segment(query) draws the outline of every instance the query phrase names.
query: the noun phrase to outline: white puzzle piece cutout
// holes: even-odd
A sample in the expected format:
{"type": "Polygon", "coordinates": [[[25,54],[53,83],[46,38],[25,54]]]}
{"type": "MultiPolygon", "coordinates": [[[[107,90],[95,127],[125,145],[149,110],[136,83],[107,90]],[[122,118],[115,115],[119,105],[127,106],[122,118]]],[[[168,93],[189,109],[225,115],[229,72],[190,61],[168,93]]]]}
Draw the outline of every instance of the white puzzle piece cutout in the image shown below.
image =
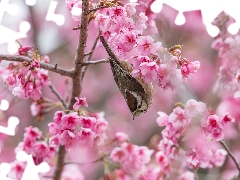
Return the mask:
{"type": "Polygon", "coordinates": [[[59,14],[55,14],[55,10],[57,6],[58,2],[54,1],[51,1],[49,7],[46,17],[47,22],[48,21],[52,21],[54,22],[59,26],[63,25],[65,21],[65,17],[63,15],[59,14]]]}
{"type": "MultiPolygon", "coordinates": [[[[6,127],[0,126],[0,133],[1,133],[13,136],[15,135],[15,131],[16,127],[19,123],[19,119],[17,117],[13,116],[11,116],[10,118],[9,116],[8,122],[8,126],[6,127]]],[[[9,106],[9,102],[7,100],[3,99],[2,98],[0,106],[0,110],[4,111],[8,110],[9,106]]]]}
{"type": "Polygon", "coordinates": [[[7,43],[8,43],[8,50],[10,54],[16,53],[18,47],[16,43],[16,40],[19,39],[26,37],[26,35],[30,28],[30,24],[29,23],[24,21],[20,23],[19,28],[19,32],[14,31],[8,28],[1,25],[3,14],[6,12],[10,13],[12,15],[17,15],[18,13],[19,8],[18,6],[13,4],[8,4],[9,0],[1,0],[0,3],[0,44],[7,43]]]}
{"type": "Polygon", "coordinates": [[[8,126],[6,127],[0,126],[0,133],[2,133],[8,135],[14,136],[15,134],[15,130],[17,126],[19,123],[19,119],[17,117],[13,116],[11,116],[8,120],[8,126]]]}
{"type": "Polygon", "coordinates": [[[0,180],[14,180],[12,178],[8,178],[7,175],[9,173],[10,169],[10,165],[7,163],[1,163],[0,166],[0,180]]]}
{"type": "Polygon", "coordinates": [[[39,173],[45,173],[49,171],[50,170],[50,166],[45,162],[43,162],[40,164],[36,166],[33,161],[32,156],[27,154],[23,151],[19,151],[16,156],[16,158],[18,161],[27,162],[27,164],[22,177],[22,180],[40,180],[39,175],[39,173]]]}
{"type": "Polygon", "coordinates": [[[30,6],[34,6],[36,4],[36,0],[25,0],[25,3],[30,6]]]}
{"type": "Polygon", "coordinates": [[[223,11],[235,19],[236,22],[230,25],[228,28],[229,33],[234,34],[235,34],[239,31],[240,25],[240,13],[239,9],[240,5],[240,1],[238,0],[228,0],[230,1],[222,0],[200,0],[202,1],[196,0],[155,0],[151,6],[152,11],[156,13],[160,12],[162,9],[162,5],[165,4],[175,9],[179,12],[175,20],[175,24],[180,25],[184,24],[186,20],[184,15],[182,14],[185,12],[197,10],[201,10],[202,15],[203,23],[206,27],[207,32],[210,36],[214,37],[219,34],[219,30],[216,26],[212,25],[212,23],[217,16],[223,11]]]}

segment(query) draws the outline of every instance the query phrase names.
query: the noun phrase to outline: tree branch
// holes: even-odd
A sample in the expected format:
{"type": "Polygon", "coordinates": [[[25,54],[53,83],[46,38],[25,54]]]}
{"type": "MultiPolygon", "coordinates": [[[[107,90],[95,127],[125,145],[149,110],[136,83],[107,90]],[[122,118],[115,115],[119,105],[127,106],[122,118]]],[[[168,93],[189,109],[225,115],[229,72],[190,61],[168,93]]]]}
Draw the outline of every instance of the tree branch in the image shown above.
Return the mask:
{"type": "Polygon", "coordinates": [[[240,175],[240,167],[237,161],[232,153],[225,143],[224,141],[219,141],[220,143],[228,153],[228,154],[231,158],[235,164],[239,172],[237,176],[239,179],[240,175]]]}
{"type": "MultiPolygon", "coordinates": [[[[89,55],[87,61],[88,63],[92,57],[92,55],[95,49],[97,45],[97,43],[99,39],[99,35],[100,35],[98,31],[98,36],[96,37],[93,45],[91,51],[92,53],[90,54],[89,55]]],[[[85,75],[87,68],[87,66],[84,66],[82,70],[82,76],[81,74],[82,78],[82,82],[85,75]]]]}
{"type": "Polygon", "coordinates": [[[83,66],[94,65],[102,63],[108,63],[109,61],[109,57],[108,59],[104,59],[92,61],[87,61],[80,64],[80,66],[83,66]]]}
{"type": "Polygon", "coordinates": [[[49,86],[52,91],[57,97],[59,99],[63,105],[65,109],[67,109],[67,105],[63,98],[62,97],[56,89],[53,84],[50,84],[49,86]]]}
{"type": "Polygon", "coordinates": [[[54,178],[52,179],[56,180],[60,180],[61,178],[62,170],[63,172],[64,161],[66,153],[65,146],[61,145],[60,144],[59,149],[57,153],[57,157],[56,168],[54,174],[54,178]]]}
{"type": "Polygon", "coordinates": [[[89,0],[83,0],[82,3],[82,15],[81,19],[80,30],[79,41],[77,49],[77,53],[74,60],[75,65],[74,68],[74,73],[73,82],[72,93],[70,102],[69,106],[70,110],[75,102],[75,97],[78,97],[80,94],[82,88],[81,86],[82,78],[81,73],[82,75],[82,67],[77,65],[83,63],[85,55],[84,56],[84,51],[86,46],[88,25],[89,4],[89,0]]]}
{"type": "MultiPolygon", "coordinates": [[[[73,75],[73,74],[72,70],[68,70],[61,68],[56,65],[48,64],[43,62],[39,62],[41,68],[57,73],[65,76],[72,77],[73,75]]],[[[0,54],[0,60],[12,61],[17,62],[26,62],[31,61],[31,58],[25,56],[13,55],[4,55],[0,54]]]]}
{"type": "MultiPolygon", "coordinates": [[[[82,66],[77,65],[83,63],[84,59],[84,53],[86,45],[87,37],[88,24],[89,4],[89,0],[83,0],[82,3],[82,14],[80,28],[79,43],[78,41],[77,53],[74,60],[74,67],[72,79],[72,90],[71,99],[68,108],[70,111],[73,107],[74,102],[75,104],[75,97],[79,97],[80,94],[82,89],[82,75],[82,66]]],[[[60,180],[64,165],[64,160],[66,153],[65,146],[60,145],[59,148],[57,160],[56,167],[54,174],[54,180],[60,180]]]]}

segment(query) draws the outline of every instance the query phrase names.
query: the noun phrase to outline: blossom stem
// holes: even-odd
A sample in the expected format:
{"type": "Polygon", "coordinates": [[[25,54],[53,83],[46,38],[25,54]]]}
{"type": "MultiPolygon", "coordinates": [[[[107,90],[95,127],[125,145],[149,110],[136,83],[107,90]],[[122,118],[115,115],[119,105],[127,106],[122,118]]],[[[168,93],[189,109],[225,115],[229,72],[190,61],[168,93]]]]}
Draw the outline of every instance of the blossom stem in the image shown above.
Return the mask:
{"type": "MultiPolygon", "coordinates": [[[[54,72],[55,72],[62,75],[70,77],[74,76],[73,75],[73,74],[72,70],[68,70],[61,68],[56,65],[49,64],[47,63],[39,62],[41,68],[54,72]]],[[[31,58],[25,56],[13,55],[4,55],[0,54],[0,60],[12,61],[17,62],[26,62],[31,61],[31,58]]]]}
{"type": "Polygon", "coordinates": [[[228,154],[231,158],[235,164],[239,172],[238,175],[238,179],[240,176],[240,167],[237,161],[234,156],[230,150],[227,146],[225,142],[223,141],[219,141],[220,143],[228,153],[228,154]]]}
{"type": "Polygon", "coordinates": [[[57,97],[61,102],[63,105],[66,110],[67,108],[67,104],[66,103],[60,94],[56,89],[54,85],[52,84],[49,85],[49,86],[52,91],[57,97]]]}

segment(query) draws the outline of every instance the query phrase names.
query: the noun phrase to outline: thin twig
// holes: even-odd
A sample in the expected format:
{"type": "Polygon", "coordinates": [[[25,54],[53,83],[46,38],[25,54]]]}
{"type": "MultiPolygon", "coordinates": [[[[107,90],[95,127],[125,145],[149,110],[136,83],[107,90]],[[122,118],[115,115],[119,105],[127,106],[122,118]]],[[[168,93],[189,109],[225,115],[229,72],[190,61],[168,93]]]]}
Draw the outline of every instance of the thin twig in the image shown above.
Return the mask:
{"type": "Polygon", "coordinates": [[[89,13],[94,12],[100,9],[107,8],[110,6],[100,6],[89,10],[89,13]]]}
{"type": "Polygon", "coordinates": [[[92,57],[94,51],[97,45],[97,43],[99,39],[99,35],[100,35],[98,31],[98,36],[96,37],[93,45],[91,51],[92,52],[88,57],[87,61],[91,61],[90,60],[92,57]]]}
{"type": "Polygon", "coordinates": [[[56,95],[63,105],[66,110],[67,108],[67,104],[66,103],[60,94],[56,89],[53,84],[50,84],[49,86],[53,93],[56,95]]]}
{"type": "MultiPolygon", "coordinates": [[[[92,57],[94,51],[97,45],[99,39],[99,35],[100,35],[98,31],[98,36],[96,37],[93,45],[91,51],[92,52],[88,57],[87,61],[85,62],[89,62],[92,57]]],[[[82,76],[81,74],[82,77],[82,81],[84,77],[87,69],[87,66],[86,66],[84,68],[83,66],[82,72],[82,76]]]]}
{"type": "Polygon", "coordinates": [[[88,52],[90,53],[86,53],[83,55],[88,56],[90,55],[94,52],[92,51],[88,52]]]}
{"type": "Polygon", "coordinates": [[[239,172],[238,175],[238,179],[240,176],[240,167],[237,161],[232,153],[225,143],[224,141],[219,141],[220,143],[228,153],[228,154],[231,158],[235,164],[239,172]]]}
{"type": "Polygon", "coordinates": [[[36,11],[34,11],[34,8],[37,8],[33,6],[28,6],[29,11],[30,15],[29,17],[31,26],[32,36],[33,43],[34,47],[37,47],[38,48],[38,52],[41,53],[41,49],[39,49],[39,45],[38,41],[39,42],[37,37],[39,36],[39,30],[40,30],[38,26],[39,26],[39,25],[38,21],[35,20],[39,18],[36,16],[38,16],[36,11]]]}
{"type": "MultiPolygon", "coordinates": [[[[74,76],[73,75],[73,74],[72,70],[68,70],[58,67],[54,66],[56,65],[48,64],[43,62],[39,62],[41,68],[54,72],[55,72],[62,75],[70,77],[74,76]]],[[[25,56],[13,55],[4,55],[0,54],[0,60],[12,61],[17,62],[26,62],[31,61],[31,58],[25,56]]]]}
{"type": "Polygon", "coordinates": [[[101,161],[99,160],[94,160],[96,161],[88,162],[82,162],[84,163],[76,162],[71,161],[73,162],[65,162],[64,165],[74,164],[81,165],[90,164],[95,163],[101,161]]]}
{"type": "Polygon", "coordinates": [[[66,79],[65,83],[66,91],[64,97],[65,102],[69,102],[71,89],[69,81],[70,81],[70,79],[66,79]]]}
{"type": "Polygon", "coordinates": [[[45,178],[53,179],[53,176],[45,175],[42,177],[45,178]]]}
{"type": "Polygon", "coordinates": [[[104,59],[93,61],[87,61],[79,65],[83,66],[94,65],[102,63],[108,63],[109,61],[109,57],[108,59],[104,59]]]}

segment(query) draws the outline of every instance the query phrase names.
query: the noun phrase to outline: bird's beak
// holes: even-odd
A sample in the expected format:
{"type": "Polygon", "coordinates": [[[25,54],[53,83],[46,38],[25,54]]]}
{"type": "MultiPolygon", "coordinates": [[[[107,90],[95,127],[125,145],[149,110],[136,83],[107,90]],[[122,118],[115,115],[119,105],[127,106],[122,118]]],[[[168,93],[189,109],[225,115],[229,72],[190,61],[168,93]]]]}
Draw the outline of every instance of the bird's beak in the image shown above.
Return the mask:
{"type": "Polygon", "coordinates": [[[133,114],[133,121],[135,119],[136,115],[133,114]]]}

